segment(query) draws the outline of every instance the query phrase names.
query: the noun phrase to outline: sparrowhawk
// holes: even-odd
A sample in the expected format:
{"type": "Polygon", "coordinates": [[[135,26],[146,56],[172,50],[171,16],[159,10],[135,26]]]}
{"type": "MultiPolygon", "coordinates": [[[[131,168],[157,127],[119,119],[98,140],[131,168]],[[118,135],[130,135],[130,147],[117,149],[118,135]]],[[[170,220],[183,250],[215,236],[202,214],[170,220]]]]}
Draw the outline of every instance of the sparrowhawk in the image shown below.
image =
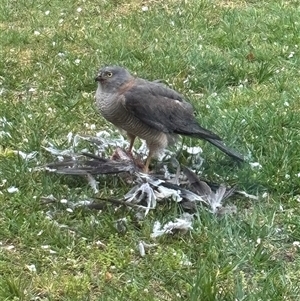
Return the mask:
{"type": "Polygon", "coordinates": [[[98,87],[96,93],[96,105],[105,119],[109,121],[119,128],[125,130],[130,140],[129,150],[131,153],[135,138],[138,137],[146,141],[149,151],[145,166],[144,171],[148,172],[149,165],[152,157],[160,151],[166,148],[171,141],[174,141],[174,136],[181,135],[203,139],[209,142],[231,157],[240,161],[244,160],[243,156],[234,150],[227,147],[219,136],[199,125],[195,117],[192,105],[186,101],[182,95],[163,84],[155,81],[153,82],[132,76],[126,69],[118,66],[106,66],[99,71],[95,79],[98,83],[98,87]]]}

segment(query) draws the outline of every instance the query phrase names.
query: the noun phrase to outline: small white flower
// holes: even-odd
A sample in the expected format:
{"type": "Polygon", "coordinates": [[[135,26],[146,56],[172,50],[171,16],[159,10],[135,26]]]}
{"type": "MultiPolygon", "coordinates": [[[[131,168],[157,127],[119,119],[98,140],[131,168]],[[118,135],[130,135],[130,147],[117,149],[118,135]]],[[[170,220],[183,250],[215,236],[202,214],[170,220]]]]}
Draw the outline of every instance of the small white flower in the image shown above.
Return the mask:
{"type": "Polygon", "coordinates": [[[268,197],[268,193],[266,192],[265,191],[262,195],[262,198],[267,198],[268,197]]]}
{"type": "Polygon", "coordinates": [[[64,22],[64,19],[60,18],[62,19],[58,19],[60,20],[58,21],[60,24],[64,22]]]}
{"type": "Polygon", "coordinates": [[[65,57],[65,53],[60,52],[59,51],[58,56],[62,58],[63,57],[65,57]]]}
{"type": "Polygon", "coordinates": [[[142,9],[142,11],[146,12],[147,11],[150,9],[146,6],[143,6],[142,9]]]}
{"type": "Polygon", "coordinates": [[[208,104],[206,104],[206,108],[209,109],[210,109],[210,105],[208,104]]]}
{"type": "Polygon", "coordinates": [[[80,7],[79,8],[78,6],[77,11],[79,14],[82,10],[82,8],[80,7]]]}
{"type": "Polygon", "coordinates": [[[7,188],[8,193],[14,193],[19,191],[20,190],[16,187],[14,186],[10,186],[12,187],[7,188]]]}
{"type": "Polygon", "coordinates": [[[261,244],[261,238],[258,238],[256,241],[257,245],[261,244]]]}
{"type": "Polygon", "coordinates": [[[288,174],[286,174],[285,177],[285,179],[290,179],[290,175],[288,174]]]}
{"type": "Polygon", "coordinates": [[[288,58],[292,58],[294,56],[295,52],[291,51],[293,52],[289,52],[291,53],[288,55],[288,58]]]}
{"type": "Polygon", "coordinates": [[[67,208],[66,211],[70,213],[73,213],[73,210],[71,208],[67,208]]]}
{"type": "Polygon", "coordinates": [[[46,12],[45,10],[45,15],[49,15],[50,13],[50,11],[48,9],[46,12]]]}
{"type": "Polygon", "coordinates": [[[284,106],[289,107],[289,103],[286,101],[285,103],[284,101],[284,106]]]}
{"type": "Polygon", "coordinates": [[[73,62],[77,65],[79,65],[81,61],[80,59],[77,59],[73,62]]]}
{"type": "Polygon", "coordinates": [[[68,203],[68,200],[66,199],[62,199],[61,198],[60,203],[64,204],[68,203]]]}
{"type": "Polygon", "coordinates": [[[36,30],[34,31],[34,35],[38,36],[39,34],[40,36],[40,32],[36,30]]]}
{"type": "Polygon", "coordinates": [[[96,125],[95,124],[91,124],[90,127],[91,130],[95,130],[96,129],[96,125]]]}

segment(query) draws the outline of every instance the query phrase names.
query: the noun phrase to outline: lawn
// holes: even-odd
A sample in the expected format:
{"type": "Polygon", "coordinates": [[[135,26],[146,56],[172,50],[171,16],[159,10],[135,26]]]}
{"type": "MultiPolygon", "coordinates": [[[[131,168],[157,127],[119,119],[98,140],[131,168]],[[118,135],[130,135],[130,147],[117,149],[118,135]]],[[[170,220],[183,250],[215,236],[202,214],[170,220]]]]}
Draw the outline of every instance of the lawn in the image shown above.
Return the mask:
{"type": "MultiPolygon", "coordinates": [[[[253,1],[201,0],[181,1],[55,0],[1,0],[0,5],[0,236],[0,300],[7,300],[202,300],[252,300],[299,300],[300,290],[300,152],[299,96],[300,92],[300,7],[298,1],[253,1]],[[174,202],[166,203],[150,213],[137,225],[132,212],[126,209],[97,211],[81,208],[69,210],[61,200],[71,200],[84,196],[91,197],[95,194],[84,178],[52,174],[35,168],[55,160],[45,149],[51,143],[61,149],[68,148],[67,134],[94,135],[100,131],[114,128],[96,112],[94,104],[96,85],[94,78],[99,67],[108,64],[122,65],[138,76],[151,80],[160,79],[183,94],[193,104],[199,124],[217,133],[231,146],[245,154],[247,163],[237,166],[215,148],[200,140],[185,138],[183,144],[202,147],[204,162],[198,173],[213,182],[237,185],[239,189],[258,196],[258,200],[232,198],[227,202],[237,207],[237,214],[218,217],[201,207],[193,223],[193,229],[184,235],[163,236],[153,241],[150,237],[155,220],[166,222],[178,217],[180,209],[174,202]],[[137,246],[140,240],[157,244],[144,257],[140,256],[137,246]],[[114,227],[117,219],[127,217],[127,231],[121,233],[114,227]],[[52,195],[59,201],[52,204],[42,204],[42,197],[52,195]],[[27,154],[37,152],[34,158],[22,158],[20,151],[27,154]]],[[[98,177],[100,197],[121,197],[129,190],[128,183],[116,176],[98,177]]],[[[186,164],[186,157],[179,156],[179,161],[186,164]]]]}

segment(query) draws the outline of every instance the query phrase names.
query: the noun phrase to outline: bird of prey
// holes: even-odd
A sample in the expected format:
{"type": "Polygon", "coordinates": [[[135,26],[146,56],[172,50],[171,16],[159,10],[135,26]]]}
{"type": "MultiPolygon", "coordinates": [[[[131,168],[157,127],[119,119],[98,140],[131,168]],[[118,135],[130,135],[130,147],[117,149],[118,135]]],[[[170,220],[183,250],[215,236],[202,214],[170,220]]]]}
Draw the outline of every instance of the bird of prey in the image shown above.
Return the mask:
{"type": "Polygon", "coordinates": [[[148,172],[150,162],[152,157],[162,150],[166,148],[170,142],[174,141],[175,135],[181,135],[203,139],[218,147],[222,151],[236,160],[243,161],[244,159],[242,155],[226,146],[218,135],[200,126],[195,117],[192,105],[186,101],[182,95],[163,84],[156,81],[153,82],[132,76],[126,69],[118,66],[107,66],[100,69],[95,79],[98,83],[98,87],[96,93],[96,105],[104,118],[119,128],[126,131],[130,141],[129,151],[131,152],[136,136],[145,140],[149,151],[143,171],[148,172]]]}

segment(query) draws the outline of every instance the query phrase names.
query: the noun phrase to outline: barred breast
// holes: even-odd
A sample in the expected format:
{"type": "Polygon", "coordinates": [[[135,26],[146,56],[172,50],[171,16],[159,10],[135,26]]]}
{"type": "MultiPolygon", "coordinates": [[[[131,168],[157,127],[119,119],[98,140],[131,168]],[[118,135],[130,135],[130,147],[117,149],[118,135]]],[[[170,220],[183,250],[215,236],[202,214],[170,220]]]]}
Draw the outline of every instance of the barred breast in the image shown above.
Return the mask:
{"type": "Polygon", "coordinates": [[[159,150],[167,147],[169,138],[167,134],[156,130],[152,128],[146,124],[142,122],[132,114],[126,110],[122,104],[122,96],[117,94],[105,93],[97,90],[96,97],[96,105],[99,110],[104,118],[112,123],[119,128],[123,129],[128,133],[132,135],[136,136],[142,139],[146,140],[149,147],[159,150]]]}

